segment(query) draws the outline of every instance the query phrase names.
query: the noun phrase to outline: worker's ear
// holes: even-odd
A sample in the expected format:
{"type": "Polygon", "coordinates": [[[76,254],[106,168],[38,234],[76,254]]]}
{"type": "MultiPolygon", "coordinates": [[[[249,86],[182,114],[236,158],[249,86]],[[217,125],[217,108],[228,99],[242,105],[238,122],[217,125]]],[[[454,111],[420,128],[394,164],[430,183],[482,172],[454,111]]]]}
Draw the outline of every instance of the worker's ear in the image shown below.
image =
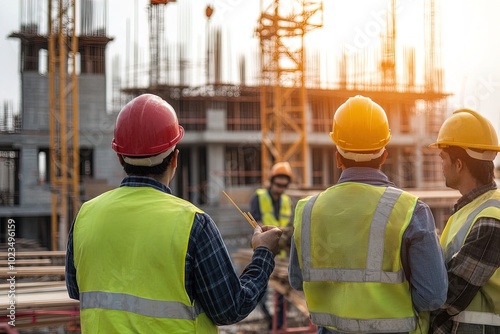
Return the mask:
{"type": "Polygon", "coordinates": [[[337,164],[337,168],[342,169],[342,167],[344,167],[340,154],[337,150],[335,153],[335,155],[337,164]]]}
{"type": "Polygon", "coordinates": [[[388,154],[387,150],[385,148],[381,158],[381,162],[380,165],[383,165],[385,162],[387,158],[388,154]]]}
{"type": "Polygon", "coordinates": [[[119,162],[121,165],[122,166],[124,166],[124,162],[125,163],[123,159],[122,155],[121,155],[117,153],[117,155],[119,162]]]}
{"type": "Polygon", "coordinates": [[[466,166],[460,158],[456,158],[452,163],[455,167],[456,171],[459,172],[463,170],[466,166]]]}
{"type": "Polygon", "coordinates": [[[177,149],[175,149],[173,153],[172,158],[170,162],[171,167],[175,169],[177,166],[177,161],[179,150],[177,149]]]}

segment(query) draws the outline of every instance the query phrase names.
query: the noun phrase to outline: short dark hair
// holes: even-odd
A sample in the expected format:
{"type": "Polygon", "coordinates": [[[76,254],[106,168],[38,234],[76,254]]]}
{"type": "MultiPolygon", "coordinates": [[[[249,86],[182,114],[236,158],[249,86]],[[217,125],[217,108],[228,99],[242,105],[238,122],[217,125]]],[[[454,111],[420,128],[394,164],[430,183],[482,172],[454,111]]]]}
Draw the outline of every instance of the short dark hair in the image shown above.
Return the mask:
{"type": "MultiPolygon", "coordinates": [[[[356,161],[349,159],[346,158],[339,153],[340,159],[345,167],[347,168],[356,167],[366,167],[378,169],[382,164],[383,154],[379,157],[369,161],[356,162],[356,161]]],[[[369,151],[371,152],[357,152],[360,153],[373,153],[373,151],[369,151]]]]}
{"type": "Polygon", "coordinates": [[[471,174],[477,181],[483,185],[488,184],[494,181],[494,165],[493,161],[487,161],[475,159],[469,156],[465,150],[460,147],[451,146],[443,149],[443,151],[447,153],[450,157],[451,161],[454,162],[459,159],[464,163],[471,174]]]}
{"type": "Polygon", "coordinates": [[[291,182],[291,177],[289,175],[283,174],[279,174],[275,175],[270,178],[270,182],[273,183],[275,178],[280,177],[285,177],[287,178],[289,183],[291,182]]]}
{"type": "Polygon", "coordinates": [[[124,161],[123,168],[127,175],[145,176],[148,175],[156,175],[160,176],[165,172],[168,166],[171,162],[173,154],[173,152],[166,157],[165,157],[161,163],[155,166],[150,167],[144,166],[137,166],[129,164],[124,161]]]}

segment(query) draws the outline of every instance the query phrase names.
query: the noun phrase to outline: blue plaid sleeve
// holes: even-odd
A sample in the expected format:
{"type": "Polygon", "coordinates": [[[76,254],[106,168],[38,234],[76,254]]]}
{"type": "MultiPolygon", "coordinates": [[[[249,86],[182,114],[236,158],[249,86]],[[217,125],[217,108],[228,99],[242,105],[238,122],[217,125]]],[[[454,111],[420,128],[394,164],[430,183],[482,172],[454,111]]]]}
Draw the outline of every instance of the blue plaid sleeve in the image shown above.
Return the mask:
{"type": "Polygon", "coordinates": [[[73,248],[73,235],[74,221],[69,231],[68,240],[66,253],[65,268],[65,275],[66,285],[70,298],[74,299],[79,300],[79,290],[78,285],[76,279],[76,269],[74,265],[73,248]]]}
{"type": "Polygon", "coordinates": [[[250,314],[255,308],[265,292],[269,278],[274,268],[274,258],[271,252],[265,247],[258,247],[254,252],[252,260],[238,277],[229,254],[218,229],[212,219],[207,214],[197,214],[192,228],[186,262],[186,288],[191,298],[199,302],[206,314],[218,325],[229,325],[242,320],[250,314]]]}

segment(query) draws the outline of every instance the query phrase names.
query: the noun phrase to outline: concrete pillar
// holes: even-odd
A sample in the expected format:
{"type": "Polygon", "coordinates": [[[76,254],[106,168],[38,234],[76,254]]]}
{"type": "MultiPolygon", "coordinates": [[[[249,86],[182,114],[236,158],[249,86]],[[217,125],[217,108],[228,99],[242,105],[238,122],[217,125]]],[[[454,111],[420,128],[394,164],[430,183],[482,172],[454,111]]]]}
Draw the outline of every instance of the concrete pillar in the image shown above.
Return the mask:
{"type": "Polygon", "coordinates": [[[391,160],[393,161],[393,172],[394,170],[393,176],[391,181],[392,181],[397,185],[403,185],[404,183],[404,177],[403,179],[404,171],[404,167],[402,156],[402,151],[401,147],[398,146],[393,149],[394,155],[391,160]]]}
{"type": "MultiPolygon", "coordinates": [[[[207,148],[208,172],[207,199],[208,205],[219,205],[221,193],[225,186],[224,182],[225,160],[225,146],[222,144],[209,144],[207,148]]],[[[220,109],[209,109],[207,112],[207,131],[226,131],[226,110],[220,109]]]]}
{"type": "MultiPolygon", "coordinates": [[[[200,186],[199,174],[200,176],[199,167],[199,152],[198,147],[192,147],[190,151],[190,165],[191,169],[190,174],[189,172],[191,178],[190,183],[191,184],[198,187],[200,186]]],[[[198,191],[193,191],[191,194],[191,200],[193,204],[198,205],[200,204],[200,192],[198,191]]]]}
{"type": "Polygon", "coordinates": [[[423,185],[423,154],[420,146],[416,144],[415,149],[415,162],[414,167],[415,183],[414,187],[417,188],[421,188],[423,185]]]}
{"type": "Polygon", "coordinates": [[[20,173],[21,177],[20,182],[20,205],[37,204],[39,200],[38,198],[32,196],[33,194],[32,189],[38,185],[38,148],[34,145],[30,145],[26,144],[20,151],[20,173]]]}
{"type": "Polygon", "coordinates": [[[225,168],[224,159],[225,147],[221,144],[210,144],[207,148],[208,171],[208,175],[207,196],[208,205],[218,205],[220,201],[221,191],[225,188],[224,179],[224,166],[225,168]]]}

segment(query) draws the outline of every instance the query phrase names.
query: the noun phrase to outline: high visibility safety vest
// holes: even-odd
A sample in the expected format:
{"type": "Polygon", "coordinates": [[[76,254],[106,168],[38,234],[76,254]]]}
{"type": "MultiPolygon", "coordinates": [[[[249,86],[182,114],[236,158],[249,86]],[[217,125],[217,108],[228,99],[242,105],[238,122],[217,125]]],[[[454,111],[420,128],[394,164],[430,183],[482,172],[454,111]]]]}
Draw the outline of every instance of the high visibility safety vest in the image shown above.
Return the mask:
{"type": "MultiPolygon", "coordinates": [[[[455,254],[458,253],[475,223],[480,218],[494,218],[500,221],[500,190],[491,190],[481,195],[453,214],[449,219],[441,236],[440,241],[442,247],[444,251],[446,263],[448,263],[455,254]]],[[[500,269],[497,269],[488,282],[480,289],[466,309],[453,318],[457,322],[496,326],[500,326],[500,269]]]]}
{"type": "Polygon", "coordinates": [[[256,191],[259,201],[259,205],[261,213],[261,221],[264,225],[268,225],[280,227],[284,227],[287,226],[291,218],[292,210],[292,203],[291,198],[287,195],[282,193],[281,197],[279,215],[278,221],[275,216],[274,211],[272,199],[267,189],[259,189],[256,191]]]}
{"type": "Polygon", "coordinates": [[[149,187],[120,187],[85,203],[76,217],[73,234],[74,260],[80,292],[80,316],[82,333],[173,333],[177,334],[198,333],[214,334],[218,332],[217,328],[197,303],[192,303],[185,289],[185,261],[190,233],[195,213],[201,211],[189,202],[149,187]]]}
{"type": "Polygon", "coordinates": [[[306,198],[298,202],[295,214],[294,240],[303,277],[303,287],[312,322],[317,325],[345,332],[368,333],[409,332],[416,329],[417,321],[413,307],[409,285],[402,266],[401,258],[402,236],[410,222],[417,200],[415,196],[396,188],[375,186],[360,183],[346,182],[331,187],[318,195],[306,198]]]}

